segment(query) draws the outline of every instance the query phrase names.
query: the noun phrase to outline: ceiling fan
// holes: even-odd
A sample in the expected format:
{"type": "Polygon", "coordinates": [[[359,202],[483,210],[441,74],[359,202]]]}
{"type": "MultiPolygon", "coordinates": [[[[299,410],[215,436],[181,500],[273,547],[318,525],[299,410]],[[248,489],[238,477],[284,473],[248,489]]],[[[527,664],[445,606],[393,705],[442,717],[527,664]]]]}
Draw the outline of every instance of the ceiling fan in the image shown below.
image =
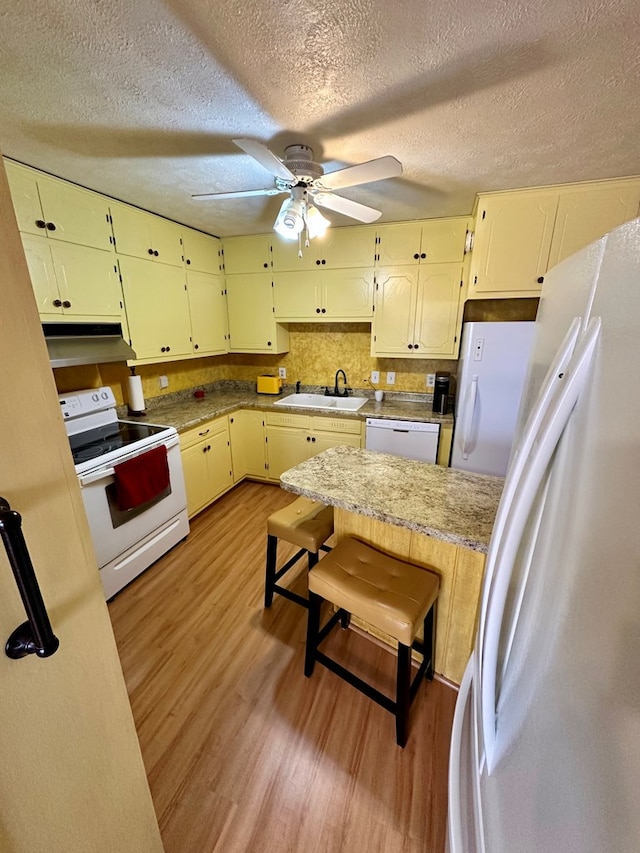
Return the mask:
{"type": "Polygon", "coordinates": [[[385,156],[357,165],[348,167],[326,174],[322,166],[313,160],[313,150],[308,146],[301,144],[290,145],[285,148],[285,158],[281,160],[260,142],[248,139],[233,139],[234,143],[257,161],[274,176],[274,186],[262,189],[196,194],[191,197],[197,200],[212,200],[288,194],[289,198],[285,199],[274,224],[274,229],[284,237],[301,241],[303,231],[306,236],[305,245],[309,246],[308,239],[323,234],[330,222],[319,212],[318,207],[336,212],[365,223],[375,222],[381,215],[381,211],[335,194],[336,190],[402,175],[402,165],[394,156],[385,156]]]}

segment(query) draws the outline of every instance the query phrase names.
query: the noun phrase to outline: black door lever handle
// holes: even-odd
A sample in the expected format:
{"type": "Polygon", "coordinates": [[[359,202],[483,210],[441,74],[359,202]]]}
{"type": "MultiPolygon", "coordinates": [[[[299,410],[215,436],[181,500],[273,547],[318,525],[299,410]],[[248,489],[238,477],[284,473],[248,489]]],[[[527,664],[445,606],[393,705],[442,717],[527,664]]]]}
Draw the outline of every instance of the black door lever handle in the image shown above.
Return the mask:
{"type": "Polygon", "coordinates": [[[5,654],[12,659],[18,659],[34,653],[40,657],[47,657],[55,653],[59,646],[59,641],[53,632],[22,531],[22,516],[12,509],[5,498],[0,497],[0,533],[28,619],[11,634],[5,646],[5,654]]]}

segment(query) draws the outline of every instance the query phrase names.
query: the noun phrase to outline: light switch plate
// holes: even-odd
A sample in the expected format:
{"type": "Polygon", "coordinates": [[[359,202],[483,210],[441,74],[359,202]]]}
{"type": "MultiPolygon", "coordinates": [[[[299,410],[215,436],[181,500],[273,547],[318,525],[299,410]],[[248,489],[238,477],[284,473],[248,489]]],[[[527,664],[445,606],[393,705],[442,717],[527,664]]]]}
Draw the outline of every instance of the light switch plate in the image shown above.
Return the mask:
{"type": "Polygon", "coordinates": [[[287,379],[287,374],[286,367],[280,367],[279,366],[278,371],[279,378],[283,379],[287,379]]]}
{"type": "Polygon", "coordinates": [[[386,375],[386,383],[390,385],[395,384],[395,372],[391,371],[388,371],[386,375]]]}
{"type": "Polygon", "coordinates": [[[431,389],[431,391],[433,391],[435,386],[435,374],[427,374],[426,379],[426,385],[427,389],[431,389]]]}
{"type": "Polygon", "coordinates": [[[379,383],[380,379],[379,371],[375,370],[371,370],[371,381],[374,385],[375,384],[379,383]]]}
{"type": "Polygon", "coordinates": [[[162,374],[159,378],[159,382],[161,390],[162,389],[166,389],[169,385],[169,381],[167,376],[162,374]]]}

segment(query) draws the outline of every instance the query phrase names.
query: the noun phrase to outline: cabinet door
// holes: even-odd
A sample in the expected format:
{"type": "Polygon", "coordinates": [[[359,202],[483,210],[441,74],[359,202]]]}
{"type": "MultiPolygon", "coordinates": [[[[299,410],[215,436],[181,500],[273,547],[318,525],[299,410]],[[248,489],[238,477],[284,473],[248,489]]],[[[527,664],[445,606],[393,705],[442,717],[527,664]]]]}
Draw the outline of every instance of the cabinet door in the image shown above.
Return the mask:
{"type": "Polygon", "coordinates": [[[323,307],[321,273],[315,270],[296,272],[273,272],[273,297],[276,319],[291,321],[307,321],[321,316],[323,307]]]}
{"type": "Polygon", "coordinates": [[[310,434],[306,431],[283,427],[267,426],[268,479],[277,481],[283,472],[308,459],[314,452],[310,434]]]}
{"type": "Polygon", "coordinates": [[[19,231],[28,234],[46,236],[43,214],[37,187],[35,173],[21,166],[5,161],[5,165],[12,201],[14,208],[19,231]]]}
{"type": "Polygon", "coordinates": [[[278,332],[275,325],[271,273],[231,276],[226,276],[227,302],[229,329],[229,352],[274,352],[279,351],[277,347],[278,332]]]}
{"type": "Polygon", "coordinates": [[[60,297],[63,301],[63,315],[80,320],[89,320],[120,321],[123,311],[121,287],[114,255],[110,252],[100,250],[89,247],[60,242],[51,244],[50,248],[60,297]]]}
{"type": "Polygon", "coordinates": [[[227,238],[223,241],[224,267],[227,274],[240,275],[263,272],[271,267],[270,237],[266,235],[253,235],[249,236],[227,238]]]}
{"type": "Polygon", "coordinates": [[[207,441],[207,459],[209,486],[209,503],[233,485],[232,463],[228,428],[215,435],[207,441]]]}
{"type": "Polygon", "coordinates": [[[395,355],[410,356],[413,350],[413,345],[417,288],[418,269],[410,266],[378,270],[375,292],[375,308],[372,329],[372,355],[395,355]]]}
{"type": "Polygon", "coordinates": [[[426,265],[419,270],[418,291],[413,356],[453,356],[457,351],[458,343],[457,339],[458,333],[457,329],[461,288],[462,270],[460,262],[451,264],[436,264],[426,265]]]}
{"type": "Polygon", "coordinates": [[[234,482],[238,482],[246,476],[264,479],[266,476],[266,447],[264,431],[264,418],[262,412],[255,410],[240,410],[229,417],[229,422],[233,475],[234,482]]]}
{"type": "Polygon", "coordinates": [[[221,247],[221,239],[193,230],[182,228],[182,235],[184,262],[188,269],[192,271],[205,272],[215,274],[219,274],[222,268],[221,247]]]}
{"type": "Polygon", "coordinates": [[[311,253],[320,257],[322,268],[339,269],[351,267],[373,268],[376,249],[376,226],[357,227],[329,228],[322,241],[311,241],[311,253]]]}
{"type": "Polygon", "coordinates": [[[565,258],[598,239],[611,230],[638,215],[640,202],[640,183],[624,183],[605,186],[591,187],[569,192],[561,192],[548,265],[550,269],[565,258]]]}
{"type": "Polygon", "coordinates": [[[533,291],[540,290],[538,279],[544,275],[547,267],[559,195],[557,190],[549,193],[513,194],[481,198],[478,211],[471,267],[470,295],[506,292],[533,291]]]}
{"type": "Polygon", "coordinates": [[[122,276],[127,318],[131,337],[131,344],[139,359],[169,360],[176,355],[186,355],[191,353],[189,304],[182,270],[163,264],[155,264],[135,258],[120,257],[119,263],[122,276]]]}
{"type": "Polygon", "coordinates": [[[150,215],[133,207],[111,202],[110,208],[116,253],[150,260],[154,258],[149,225],[150,215]]]}
{"type": "Polygon", "coordinates": [[[358,448],[361,446],[361,440],[359,435],[347,434],[343,434],[331,432],[314,431],[312,438],[312,455],[316,455],[327,449],[338,446],[346,445],[358,448]]]}
{"type": "Polygon", "coordinates": [[[44,217],[47,223],[47,236],[52,239],[108,250],[112,247],[108,200],[102,196],[64,182],[38,175],[37,184],[44,217]],[[56,229],[51,230],[52,223],[56,229]]]}
{"type": "Polygon", "coordinates": [[[315,238],[311,242],[311,247],[303,247],[302,256],[298,255],[298,240],[288,240],[275,233],[271,239],[271,255],[274,272],[315,270],[319,265],[319,256],[322,252],[323,238],[315,238]]]}
{"type": "Polygon", "coordinates": [[[183,267],[182,227],[169,220],[149,214],[149,223],[153,253],[153,259],[158,262],[179,267],[183,267]]]}
{"type": "Polygon", "coordinates": [[[339,321],[371,320],[373,313],[373,269],[342,269],[340,270],[328,270],[322,273],[322,299],[321,317],[326,320],[339,321]]]}
{"type": "Polygon", "coordinates": [[[466,217],[461,218],[454,218],[436,219],[422,222],[421,230],[420,264],[437,264],[459,262],[463,261],[468,221],[466,217]]]}
{"type": "Polygon", "coordinates": [[[57,284],[49,243],[44,237],[36,237],[23,234],[22,241],[30,277],[38,309],[39,315],[60,318],[63,310],[57,284]],[[54,305],[55,301],[59,305],[54,305]]]}
{"type": "Polygon", "coordinates": [[[227,316],[223,277],[189,270],[186,274],[189,309],[191,321],[191,334],[193,351],[199,355],[222,354],[228,352],[227,335],[227,316]]]}
{"type": "Polygon", "coordinates": [[[377,227],[378,244],[376,248],[377,259],[379,264],[384,267],[418,263],[420,258],[421,244],[421,225],[418,221],[388,225],[381,225],[377,227]]]}
{"type": "Polygon", "coordinates": [[[181,451],[181,455],[187,500],[187,510],[190,517],[208,504],[210,491],[207,458],[207,441],[203,441],[181,451]]]}

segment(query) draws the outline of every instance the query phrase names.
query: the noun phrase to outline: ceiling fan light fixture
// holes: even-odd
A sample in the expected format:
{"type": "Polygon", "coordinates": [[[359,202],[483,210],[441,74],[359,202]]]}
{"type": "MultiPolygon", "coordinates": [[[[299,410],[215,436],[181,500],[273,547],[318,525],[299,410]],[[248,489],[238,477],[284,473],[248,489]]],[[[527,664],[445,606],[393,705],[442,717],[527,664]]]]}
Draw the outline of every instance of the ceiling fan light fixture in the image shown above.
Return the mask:
{"type": "Polygon", "coordinates": [[[324,217],[316,207],[309,205],[307,209],[306,222],[309,238],[321,237],[325,235],[327,229],[331,224],[329,220],[324,217]]]}
{"type": "Polygon", "coordinates": [[[305,227],[305,203],[298,199],[289,198],[284,201],[274,224],[274,230],[282,236],[288,239],[296,239],[305,227]]]}

